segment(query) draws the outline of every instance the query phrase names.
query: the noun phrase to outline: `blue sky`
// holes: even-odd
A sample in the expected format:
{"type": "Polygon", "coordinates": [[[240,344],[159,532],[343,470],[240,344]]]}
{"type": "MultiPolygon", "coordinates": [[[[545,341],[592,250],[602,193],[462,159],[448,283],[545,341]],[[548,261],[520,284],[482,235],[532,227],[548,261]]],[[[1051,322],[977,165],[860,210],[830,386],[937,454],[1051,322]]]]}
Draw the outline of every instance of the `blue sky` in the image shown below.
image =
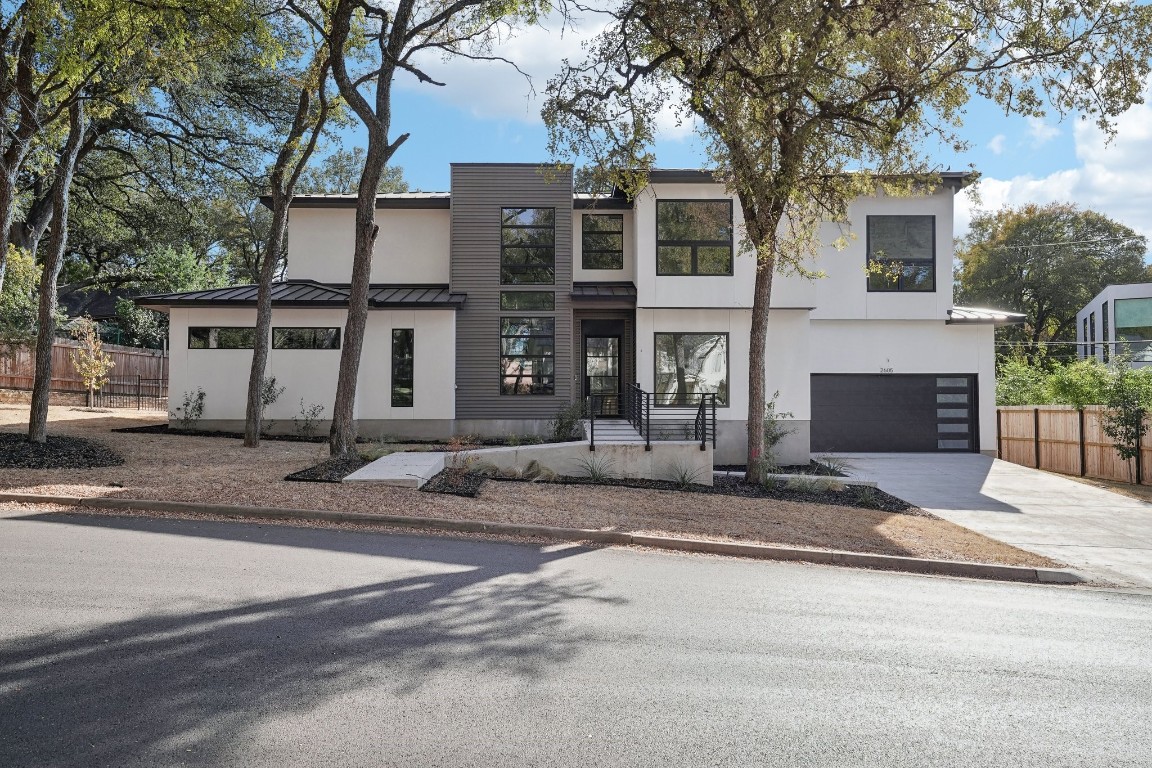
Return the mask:
{"type": "MultiPolygon", "coordinates": [[[[972,211],[1033,202],[1071,201],[1110,216],[1152,237],[1152,175],[1145,170],[1152,158],[1152,108],[1141,105],[1120,118],[1117,139],[1109,146],[1093,124],[1073,117],[1061,122],[1053,115],[1041,120],[1006,115],[993,104],[976,99],[970,103],[962,134],[972,147],[960,156],[943,147],[931,152],[942,169],[965,170],[972,166],[982,173],[982,182],[957,201],[956,235],[964,234],[972,211]]],[[[394,91],[393,136],[406,131],[412,135],[393,158],[414,190],[447,190],[450,162],[536,162],[548,159],[546,133],[539,116],[542,92],[549,76],[559,69],[561,57],[583,58],[580,35],[536,28],[501,44],[499,52],[514,60],[533,77],[532,87],[508,65],[464,60],[430,61],[425,66],[434,77],[447,83],[445,88],[419,84],[403,75],[394,91]]],[[[655,150],[660,167],[702,167],[707,163],[700,141],[687,126],[677,126],[670,116],[655,150]]],[[[364,144],[362,131],[350,128],[343,136],[345,144],[364,144]]]]}

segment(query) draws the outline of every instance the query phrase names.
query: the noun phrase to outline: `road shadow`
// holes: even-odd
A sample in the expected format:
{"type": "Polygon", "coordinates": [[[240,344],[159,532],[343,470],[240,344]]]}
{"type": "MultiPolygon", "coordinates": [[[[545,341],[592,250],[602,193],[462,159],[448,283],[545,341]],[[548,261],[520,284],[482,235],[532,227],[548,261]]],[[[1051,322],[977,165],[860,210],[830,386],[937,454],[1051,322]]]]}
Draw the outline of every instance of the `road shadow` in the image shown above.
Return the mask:
{"type": "Polygon", "coordinates": [[[437,669],[453,667],[531,679],[576,656],[590,639],[570,626],[565,613],[582,602],[621,604],[622,599],[605,595],[599,582],[559,572],[539,573],[545,564],[586,551],[580,548],[547,551],[537,546],[481,545],[474,543],[362,534],[227,523],[38,515],[16,519],[239,540],[453,564],[467,568],[408,576],[288,598],[246,603],[222,609],[151,615],[120,622],[23,638],[0,647],[0,765],[230,764],[230,750],[256,728],[281,716],[309,711],[352,691],[374,687],[382,699],[411,695],[437,669]]]}
{"type": "Polygon", "coordinates": [[[1020,514],[1022,509],[985,492],[987,486],[995,487],[994,459],[980,454],[836,454],[846,465],[848,474],[856,478],[876,481],[880,489],[921,508],[948,510],[976,510],[1020,514]]]}

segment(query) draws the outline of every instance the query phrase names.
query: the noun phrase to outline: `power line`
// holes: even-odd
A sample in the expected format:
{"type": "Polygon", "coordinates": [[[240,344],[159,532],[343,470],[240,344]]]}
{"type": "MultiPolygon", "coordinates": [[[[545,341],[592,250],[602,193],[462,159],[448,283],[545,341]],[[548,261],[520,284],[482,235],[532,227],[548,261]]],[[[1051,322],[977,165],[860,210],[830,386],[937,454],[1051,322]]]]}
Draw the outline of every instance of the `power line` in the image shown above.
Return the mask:
{"type": "Polygon", "coordinates": [[[988,247],[998,249],[1023,249],[1045,247],[1069,245],[1094,244],[1101,243],[1120,243],[1137,242],[1142,239],[1139,235],[1130,237],[1116,238],[1105,238],[1089,240],[1052,242],[1046,243],[1024,244],[1009,245],[1007,244],[1000,244],[988,247]]]}

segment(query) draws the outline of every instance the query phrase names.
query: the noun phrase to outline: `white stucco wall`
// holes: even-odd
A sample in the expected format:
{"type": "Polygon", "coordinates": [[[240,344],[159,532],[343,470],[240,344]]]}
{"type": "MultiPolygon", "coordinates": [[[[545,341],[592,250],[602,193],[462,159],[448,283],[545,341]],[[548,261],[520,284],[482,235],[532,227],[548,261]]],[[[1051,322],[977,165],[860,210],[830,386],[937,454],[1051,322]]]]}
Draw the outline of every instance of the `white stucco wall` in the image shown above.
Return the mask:
{"type": "Polygon", "coordinates": [[[594,210],[574,210],[573,215],[573,282],[603,282],[636,281],[636,234],[632,210],[594,210]],[[623,217],[623,268],[619,270],[592,270],[582,268],[582,220],[585,215],[618,214],[623,217]]]}
{"type": "MultiPolygon", "coordinates": [[[[450,213],[448,209],[377,209],[375,218],[380,231],[375,244],[371,279],[373,283],[404,284],[422,283],[447,284],[449,280],[450,213]]],[[[350,283],[353,256],[355,211],[351,208],[292,208],[289,220],[287,275],[288,279],[309,279],[321,282],[350,283]]]]}
{"type": "Polygon", "coordinates": [[[979,421],[981,450],[995,450],[995,372],[994,327],[990,325],[947,325],[943,322],[889,321],[812,321],[810,335],[811,373],[977,374],[979,421]]]}
{"type": "MultiPolygon", "coordinates": [[[[452,354],[455,344],[455,313],[448,310],[371,311],[368,321],[358,383],[356,418],[381,419],[453,419],[455,409],[455,368],[452,354]],[[391,408],[391,331],[394,327],[415,329],[414,408],[391,408]]],[[[175,308],[170,313],[170,411],[181,403],[184,392],[202,388],[206,394],[203,420],[243,420],[251,361],[251,350],[187,349],[189,326],[226,327],[254,327],[255,309],[175,308]]],[[[286,390],[268,410],[267,418],[289,422],[300,413],[300,400],[325,406],[321,419],[331,418],[341,350],[271,350],[267,372],[286,390]]],[[[273,313],[272,327],[340,327],[343,335],[345,316],[344,310],[276,308],[273,313]]]]}

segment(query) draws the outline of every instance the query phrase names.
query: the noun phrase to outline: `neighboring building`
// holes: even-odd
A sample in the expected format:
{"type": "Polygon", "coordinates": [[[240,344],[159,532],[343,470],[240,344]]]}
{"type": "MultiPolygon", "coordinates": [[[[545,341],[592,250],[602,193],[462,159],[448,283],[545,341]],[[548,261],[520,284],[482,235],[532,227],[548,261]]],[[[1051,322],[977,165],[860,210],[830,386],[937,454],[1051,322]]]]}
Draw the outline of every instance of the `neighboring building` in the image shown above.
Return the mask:
{"type": "Polygon", "coordinates": [[[1152,283],[1109,285],[1096,296],[1076,315],[1077,354],[1081,359],[1091,357],[1107,363],[1117,356],[1126,357],[1135,368],[1152,364],[1152,283]]]}
{"type": "MultiPolygon", "coordinates": [[[[522,164],[453,164],[450,193],[380,195],[373,286],[355,411],[361,434],[420,437],[541,432],[560,408],[590,394],[601,395],[600,408],[615,410],[614,398],[636,386],[656,399],[654,411],[697,403],[703,393],[716,395],[717,463],[744,462],[754,257],[740,252],[741,210],[709,172],[654,170],[648,187],[632,202],[619,195],[594,200],[573,193],[571,173],[522,164]]],[[[936,191],[912,198],[877,196],[855,201],[849,211],[856,236],[842,252],[827,247],[813,266],[828,273],[822,280],[782,274],[775,277],[768,334],[767,387],[791,430],[777,458],[783,463],[806,460],[810,451],[995,451],[993,324],[1013,320],[1005,314],[952,307],[953,198],[965,176],[948,172],[936,191]],[[870,260],[888,268],[887,276],[865,271],[870,260]]],[[[288,389],[267,415],[287,426],[302,400],[332,409],[353,249],[354,197],[297,197],[291,208],[286,281],[275,286],[269,373],[288,389]]],[[[207,394],[202,427],[237,429],[242,424],[255,316],[255,286],[141,298],[139,305],[170,312],[172,398],[201,386],[207,394]]],[[[842,233],[828,223],[820,233],[829,243],[842,233]]]]}

